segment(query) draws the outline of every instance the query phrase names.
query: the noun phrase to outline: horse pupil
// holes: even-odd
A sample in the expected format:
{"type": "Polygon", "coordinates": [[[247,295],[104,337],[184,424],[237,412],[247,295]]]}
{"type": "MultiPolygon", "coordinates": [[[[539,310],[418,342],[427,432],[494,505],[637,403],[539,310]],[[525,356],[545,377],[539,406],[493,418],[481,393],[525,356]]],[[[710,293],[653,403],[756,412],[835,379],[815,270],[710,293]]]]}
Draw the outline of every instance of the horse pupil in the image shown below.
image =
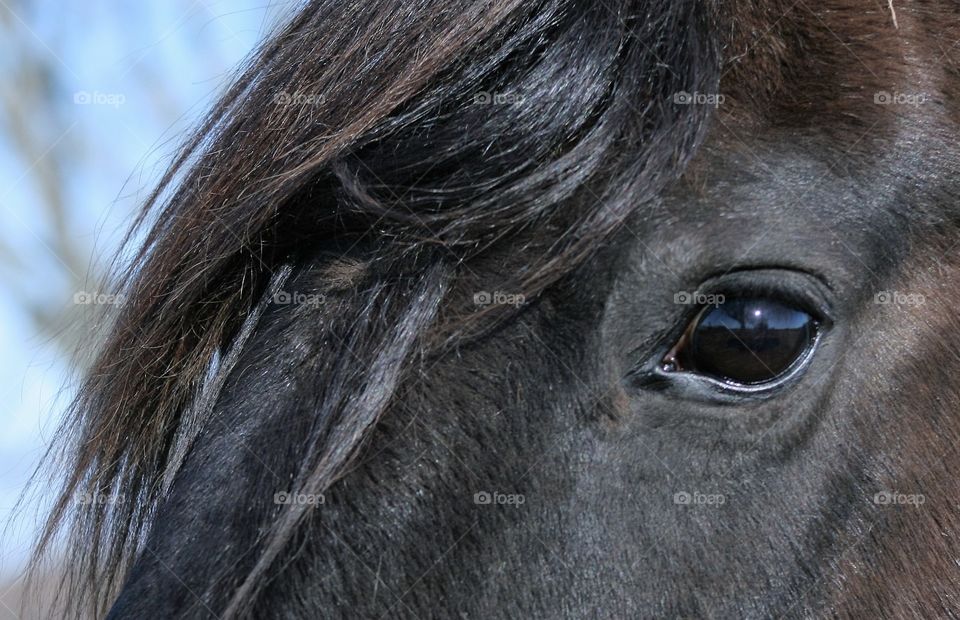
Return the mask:
{"type": "Polygon", "coordinates": [[[769,381],[784,373],[807,350],[815,335],[816,321],[807,313],[774,300],[761,298],[738,298],[705,310],[691,336],[689,358],[693,370],[725,380],[745,384],[754,384],[769,381]]]}

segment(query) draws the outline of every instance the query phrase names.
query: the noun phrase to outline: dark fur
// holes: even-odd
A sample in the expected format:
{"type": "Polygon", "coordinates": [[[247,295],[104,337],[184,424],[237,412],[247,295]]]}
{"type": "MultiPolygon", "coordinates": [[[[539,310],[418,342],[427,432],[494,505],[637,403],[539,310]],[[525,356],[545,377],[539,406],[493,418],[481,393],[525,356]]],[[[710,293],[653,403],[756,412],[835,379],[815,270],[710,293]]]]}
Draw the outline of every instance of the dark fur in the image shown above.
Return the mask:
{"type": "Polygon", "coordinates": [[[897,3],[899,30],[880,0],[686,2],[379,2],[312,2],[267,44],[186,149],[144,212],[152,232],[121,280],[131,300],[115,323],[64,431],[69,474],[43,545],[65,529],[71,537],[70,608],[118,617],[235,616],[560,617],[958,615],[956,441],[960,431],[957,227],[957,75],[943,31],[960,38],[956,5],[946,2],[897,3]],[[686,317],[672,296],[715,277],[789,283],[822,296],[832,319],[815,358],[799,382],[769,398],[717,402],[692,382],[652,388],[635,380],[637,367],[654,359],[686,317]],[[526,306],[477,312],[472,295],[485,289],[524,293],[526,306]],[[916,310],[872,303],[880,289],[923,292],[929,303],[916,310]],[[909,109],[872,103],[878,90],[929,93],[929,103],[909,109]],[[723,507],[677,506],[671,498],[681,490],[724,494],[723,507]],[[869,500],[882,489],[925,495],[922,507],[877,505],[869,500]],[[721,109],[673,104],[677,91],[727,94],[721,109]],[[476,505],[479,490],[524,494],[524,506],[476,505]],[[282,490],[325,495],[320,508],[274,504],[282,490]],[[316,306],[270,303],[277,290],[323,296],[316,306]],[[324,95],[318,106],[276,106],[279,92],[324,95]],[[480,91],[523,96],[521,105],[474,105],[480,91]],[[122,496],[126,501],[76,507],[77,493],[122,496]]]}

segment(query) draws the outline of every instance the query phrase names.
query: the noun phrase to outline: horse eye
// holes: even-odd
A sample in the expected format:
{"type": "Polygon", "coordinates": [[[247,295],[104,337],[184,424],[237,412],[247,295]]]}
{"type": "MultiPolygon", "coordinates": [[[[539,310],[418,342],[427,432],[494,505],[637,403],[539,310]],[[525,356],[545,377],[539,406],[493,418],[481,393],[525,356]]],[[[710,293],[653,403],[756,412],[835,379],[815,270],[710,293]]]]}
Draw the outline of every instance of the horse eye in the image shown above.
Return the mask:
{"type": "Polygon", "coordinates": [[[812,348],[818,325],[817,320],[805,311],[773,299],[757,297],[753,298],[734,298],[717,305],[705,307],[688,328],[679,342],[664,359],[663,366],[664,371],[688,371],[712,377],[728,383],[754,385],[769,382],[787,373],[812,348]]]}

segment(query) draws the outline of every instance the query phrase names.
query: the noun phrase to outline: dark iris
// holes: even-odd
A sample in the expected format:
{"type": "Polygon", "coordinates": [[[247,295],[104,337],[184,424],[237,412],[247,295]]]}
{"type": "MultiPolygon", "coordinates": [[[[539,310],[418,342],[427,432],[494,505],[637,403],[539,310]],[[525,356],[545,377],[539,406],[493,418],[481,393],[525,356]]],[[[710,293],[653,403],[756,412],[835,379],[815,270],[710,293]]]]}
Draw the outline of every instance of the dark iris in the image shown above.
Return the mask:
{"type": "Polygon", "coordinates": [[[679,369],[700,373],[726,381],[742,384],[756,384],[770,381],[785,373],[811,346],[816,334],[817,322],[810,314],[792,306],[767,298],[733,298],[720,305],[707,307],[665,362],[679,369]]]}

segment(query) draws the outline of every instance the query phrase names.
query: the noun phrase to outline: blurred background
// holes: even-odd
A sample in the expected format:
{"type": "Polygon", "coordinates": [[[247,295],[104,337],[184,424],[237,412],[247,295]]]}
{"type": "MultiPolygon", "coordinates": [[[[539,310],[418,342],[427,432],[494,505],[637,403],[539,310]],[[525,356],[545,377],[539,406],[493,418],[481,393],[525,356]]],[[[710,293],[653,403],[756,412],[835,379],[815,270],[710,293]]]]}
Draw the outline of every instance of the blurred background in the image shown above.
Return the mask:
{"type": "Polygon", "coordinates": [[[77,339],[90,332],[90,319],[98,305],[116,303],[113,293],[96,288],[134,215],[190,129],[229,82],[235,68],[291,9],[291,4],[252,0],[0,0],[0,619],[34,616],[20,611],[22,571],[51,490],[41,486],[16,512],[12,510],[54,431],[84,362],[77,354],[77,339]]]}

